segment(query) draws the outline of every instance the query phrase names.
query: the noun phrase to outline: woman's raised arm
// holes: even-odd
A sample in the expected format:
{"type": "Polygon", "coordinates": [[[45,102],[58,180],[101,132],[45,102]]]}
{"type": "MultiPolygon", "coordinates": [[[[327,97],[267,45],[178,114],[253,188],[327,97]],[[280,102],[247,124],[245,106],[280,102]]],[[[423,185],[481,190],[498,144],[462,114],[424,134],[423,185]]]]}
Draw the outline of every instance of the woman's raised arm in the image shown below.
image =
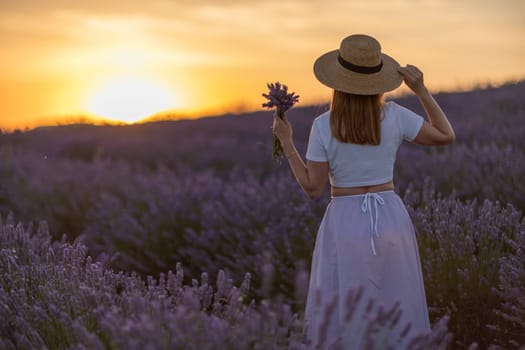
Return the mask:
{"type": "Polygon", "coordinates": [[[400,67],[399,72],[403,75],[405,84],[414,92],[420,101],[427,115],[429,122],[425,121],[413,142],[425,145],[443,145],[452,143],[455,139],[455,133],[445,114],[437,102],[433,97],[424,84],[423,78],[423,74],[416,66],[408,65],[405,67],[400,67]]]}

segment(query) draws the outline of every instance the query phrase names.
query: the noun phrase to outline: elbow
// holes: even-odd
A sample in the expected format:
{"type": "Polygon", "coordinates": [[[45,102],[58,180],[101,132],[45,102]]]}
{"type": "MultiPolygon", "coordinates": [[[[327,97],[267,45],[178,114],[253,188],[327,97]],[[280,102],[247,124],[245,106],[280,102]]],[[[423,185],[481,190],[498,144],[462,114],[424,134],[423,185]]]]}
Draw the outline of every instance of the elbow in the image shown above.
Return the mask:
{"type": "Polygon", "coordinates": [[[307,195],[309,199],[314,200],[319,199],[321,196],[322,198],[323,192],[324,192],[322,188],[318,189],[314,188],[304,188],[305,192],[307,195]]]}
{"type": "Polygon", "coordinates": [[[314,193],[307,193],[309,199],[312,200],[316,200],[320,198],[322,194],[314,193]]]}
{"type": "Polygon", "coordinates": [[[446,136],[444,140],[444,144],[446,145],[454,143],[455,139],[456,139],[455,134],[453,131],[452,133],[451,133],[447,135],[446,136]]]}
{"type": "Polygon", "coordinates": [[[320,193],[308,193],[308,198],[311,200],[316,200],[320,198],[321,198],[322,194],[323,193],[318,194],[320,193]]]}
{"type": "Polygon", "coordinates": [[[438,137],[440,138],[436,138],[433,143],[435,145],[442,146],[452,144],[455,140],[455,135],[453,131],[452,133],[446,134],[442,134],[438,137]]]}

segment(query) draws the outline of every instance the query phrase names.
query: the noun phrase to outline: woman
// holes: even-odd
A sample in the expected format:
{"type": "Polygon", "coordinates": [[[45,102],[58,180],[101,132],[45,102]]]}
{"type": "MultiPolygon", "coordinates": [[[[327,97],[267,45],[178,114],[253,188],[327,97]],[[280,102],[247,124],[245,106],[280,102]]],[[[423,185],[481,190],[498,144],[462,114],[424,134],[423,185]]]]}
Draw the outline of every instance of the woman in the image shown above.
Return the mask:
{"type": "Polygon", "coordinates": [[[430,332],[430,326],[419,254],[414,229],[403,202],[394,191],[393,167],[397,150],[403,140],[423,145],[443,145],[452,143],[455,138],[454,132],[445,114],[424,85],[422,72],[414,66],[401,67],[394,59],[382,53],[379,42],[368,35],[351,35],[342,41],[339,50],[330,51],[318,58],[314,65],[314,73],[319,81],[334,90],[330,111],[315,118],[311,129],[305,164],[296,149],[292,139],[292,128],[287,119],[274,118],[273,128],[282,145],[293,174],[304,191],[312,198],[321,197],[328,179],[331,185],[331,199],[319,228],[313,255],[305,317],[307,322],[307,335],[312,344],[323,348],[337,342],[345,349],[362,349],[365,322],[357,322],[368,300],[373,297],[376,308],[381,304],[384,310],[391,308],[397,301],[403,312],[393,335],[397,336],[409,321],[411,336],[430,332]],[[419,98],[429,121],[394,102],[382,102],[383,93],[399,87],[403,81],[419,98]],[[359,286],[364,287],[360,305],[353,315],[351,327],[345,321],[347,307],[345,299],[350,289],[356,291],[359,286]]]}

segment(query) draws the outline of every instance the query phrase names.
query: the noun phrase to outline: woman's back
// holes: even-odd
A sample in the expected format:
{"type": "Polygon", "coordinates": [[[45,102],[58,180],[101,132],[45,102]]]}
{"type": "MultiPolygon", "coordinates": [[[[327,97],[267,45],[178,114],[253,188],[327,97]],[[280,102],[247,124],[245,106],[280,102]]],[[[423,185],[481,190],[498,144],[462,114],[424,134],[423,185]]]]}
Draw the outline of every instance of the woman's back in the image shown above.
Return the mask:
{"type": "Polygon", "coordinates": [[[368,186],[386,183],[393,180],[393,168],[398,148],[403,140],[412,141],[418,133],[423,123],[423,118],[415,113],[393,102],[386,102],[382,109],[380,136],[381,141],[379,145],[362,145],[351,143],[344,143],[339,141],[332,135],[330,125],[330,110],[315,119],[311,130],[306,158],[311,161],[322,162],[328,162],[330,171],[329,176],[330,184],[335,187],[347,187],[368,186]]]}

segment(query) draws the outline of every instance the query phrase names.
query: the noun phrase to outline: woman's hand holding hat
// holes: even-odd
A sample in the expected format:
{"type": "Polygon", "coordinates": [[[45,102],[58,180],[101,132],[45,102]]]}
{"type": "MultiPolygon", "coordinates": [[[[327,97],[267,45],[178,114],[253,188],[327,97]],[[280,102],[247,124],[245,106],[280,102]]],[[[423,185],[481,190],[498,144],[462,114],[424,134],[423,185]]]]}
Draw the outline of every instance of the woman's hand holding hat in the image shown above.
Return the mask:
{"type": "Polygon", "coordinates": [[[426,91],[427,90],[424,84],[423,73],[416,67],[412,65],[408,65],[405,67],[399,67],[398,69],[399,73],[403,76],[405,84],[417,95],[426,91]]]}

